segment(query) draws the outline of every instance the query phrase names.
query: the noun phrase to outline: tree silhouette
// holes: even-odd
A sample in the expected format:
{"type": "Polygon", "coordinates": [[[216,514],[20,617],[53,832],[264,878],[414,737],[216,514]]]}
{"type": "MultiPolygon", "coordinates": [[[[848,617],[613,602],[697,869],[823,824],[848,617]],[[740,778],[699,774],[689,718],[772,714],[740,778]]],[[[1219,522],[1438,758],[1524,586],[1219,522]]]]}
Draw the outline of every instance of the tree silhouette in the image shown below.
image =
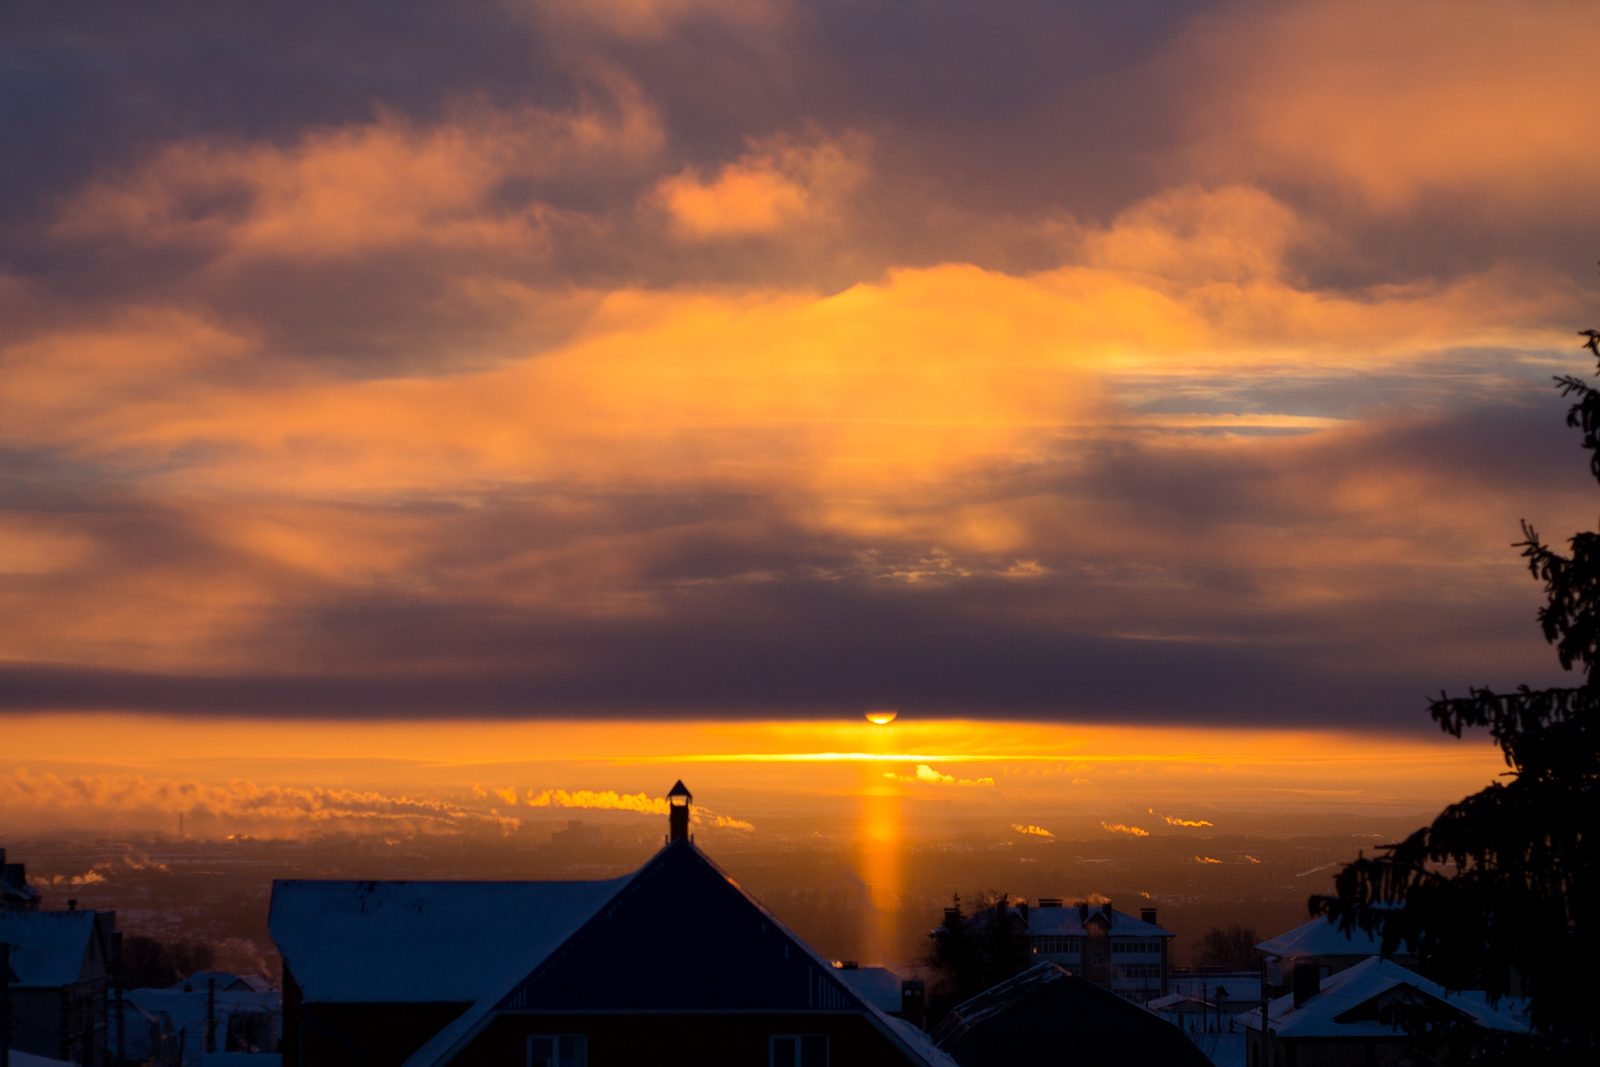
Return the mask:
{"type": "MultiPolygon", "coordinates": [[[[1336,880],[1336,895],[1310,898],[1311,911],[1332,916],[1346,931],[1354,927],[1380,934],[1385,956],[1406,943],[1432,975],[1450,988],[1484,988],[1493,998],[1520,992],[1529,996],[1531,1021],[1539,1035],[1560,1046],[1593,1046],[1599,1014],[1593,1007],[1593,936],[1586,920],[1593,908],[1600,751],[1596,749],[1600,697],[1600,532],[1582,532],[1570,539],[1570,556],[1553,551],[1525,521],[1522,553],[1548,596],[1537,620],[1565,670],[1581,667],[1585,682],[1572,688],[1531,689],[1525,685],[1508,694],[1473,687],[1465,698],[1440,694],[1428,711],[1442,729],[1459,738],[1466,729],[1487,728],[1502,749],[1509,770],[1501,781],[1445,809],[1429,826],[1344,868],[1336,880]]],[[[1582,379],[1565,375],[1555,379],[1562,396],[1576,398],[1567,415],[1567,425],[1581,429],[1593,476],[1600,481],[1600,391],[1582,379]]],[[[1588,330],[1585,346],[1600,359],[1600,331],[1588,330]]]]}
{"type": "Polygon", "coordinates": [[[930,1030],[952,1007],[1021,972],[1033,962],[1026,934],[1026,921],[1011,907],[1009,894],[989,892],[980,895],[973,915],[963,916],[959,894],[952,897],[952,907],[946,908],[944,921],[929,934],[930,949],[923,961],[933,976],[927,1005],[930,1030]]]}
{"type": "Polygon", "coordinates": [[[1202,938],[1200,944],[1200,962],[1202,966],[1220,966],[1232,971],[1256,970],[1260,964],[1260,956],[1254,946],[1261,940],[1255,928],[1234,924],[1228,928],[1212,927],[1202,938]]]}

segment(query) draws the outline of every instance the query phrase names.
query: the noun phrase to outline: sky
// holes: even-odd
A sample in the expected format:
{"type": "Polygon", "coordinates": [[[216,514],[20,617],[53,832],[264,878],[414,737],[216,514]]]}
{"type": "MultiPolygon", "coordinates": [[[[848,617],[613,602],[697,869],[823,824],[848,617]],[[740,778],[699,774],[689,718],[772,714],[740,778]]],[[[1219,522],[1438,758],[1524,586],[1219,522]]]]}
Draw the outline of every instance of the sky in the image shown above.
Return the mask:
{"type": "MultiPolygon", "coordinates": [[[[1558,542],[1593,522],[1593,487],[1550,376],[1593,371],[1575,331],[1598,324],[1600,101],[1589,74],[1600,9],[1584,4],[1171,3],[929,5],[636,0],[614,3],[8,6],[0,23],[0,703],[14,763],[52,764],[87,729],[186,759],[198,730],[236,738],[230,758],[304,739],[357,735],[426,763],[452,725],[476,739],[466,762],[541,758],[540,724],[570,731],[572,760],[693,736],[700,755],[845,752],[866,708],[898,709],[899,725],[973,724],[955,753],[901,739],[875,751],[910,756],[1013,753],[1017,736],[1058,755],[1092,736],[1106,753],[1269,751],[1267,738],[1322,737],[1349,758],[1439,744],[1424,711],[1429,693],[1562,678],[1533,621],[1541,596],[1512,547],[1524,518],[1558,542]],[[783,723],[828,734],[780,745],[783,723]]],[[[529,784],[537,789],[643,785],[615,770],[529,784]]],[[[1474,750],[1475,769],[1428,794],[1430,803],[1497,772],[1493,753],[1474,750]]],[[[952,776],[959,763],[910,757],[885,774],[952,776]]]]}

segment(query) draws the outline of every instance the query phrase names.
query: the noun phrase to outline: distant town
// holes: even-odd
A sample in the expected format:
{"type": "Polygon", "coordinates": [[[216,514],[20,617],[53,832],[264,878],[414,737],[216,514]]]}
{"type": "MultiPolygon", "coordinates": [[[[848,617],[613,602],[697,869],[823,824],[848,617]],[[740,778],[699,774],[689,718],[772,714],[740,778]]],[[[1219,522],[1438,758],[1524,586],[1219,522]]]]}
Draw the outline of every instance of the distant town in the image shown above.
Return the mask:
{"type": "MultiPolygon", "coordinates": [[[[6,851],[0,895],[0,1067],[438,1067],[510,1062],[545,1067],[643,1063],[992,1065],[1070,1063],[1281,1065],[1331,1061],[1400,1062],[1428,1045],[1394,1019],[1393,1004],[1424,1005],[1477,1032],[1527,1032],[1522,1001],[1436,986],[1405,953],[1384,957],[1372,936],[1306,918],[1305,894],[1232,901],[1252,922],[1205,925],[1207,909],[1179,894],[974,894],[1009,846],[933,849],[896,919],[901,936],[884,950],[868,896],[848,890],[847,856],[791,850],[786,858],[748,843],[723,855],[694,841],[691,793],[681,781],[672,788],[667,826],[649,818],[602,828],[576,820],[517,839],[363,838],[197,841],[172,836],[114,843],[64,839],[6,851]],[[827,887],[827,864],[840,863],[844,889],[827,887]]],[[[1290,844],[1296,862],[1348,850],[1348,841],[1290,844]]],[[[1110,856],[1099,866],[1107,889],[1129,879],[1110,856]]],[[[1080,881],[1081,869],[1028,875],[1060,884],[1080,881]]]]}

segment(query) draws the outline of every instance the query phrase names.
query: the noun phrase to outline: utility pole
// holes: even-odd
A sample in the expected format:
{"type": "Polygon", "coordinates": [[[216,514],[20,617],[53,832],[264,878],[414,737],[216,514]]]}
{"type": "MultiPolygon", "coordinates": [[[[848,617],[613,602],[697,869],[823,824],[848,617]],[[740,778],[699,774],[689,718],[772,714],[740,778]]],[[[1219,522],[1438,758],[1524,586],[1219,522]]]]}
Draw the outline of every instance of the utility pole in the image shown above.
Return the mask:
{"type": "Polygon", "coordinates": [[[202,1047],[204,1053],[216,1053],[215,1027],[216,1023],[215,1004],[216,981],[214,977],[207,979],[206,1026],[202,1047]]]}
{"type": "Polygon", "coordinates": [[[10,1067],[11,1016],[10,987],[15,977],[10,967],[11,944],[0,943],[0,1067],[10,1067]]]}
{"type": "Polygon", "coordinates": [[[116,1029],[117,1057],[119,1065],[126,1061],[124,1002],[125,992],[123,982],[121,942],[122,933],[113,933],[117,949],[116,969],[114,973],[116,1002],[116,1029]]]}

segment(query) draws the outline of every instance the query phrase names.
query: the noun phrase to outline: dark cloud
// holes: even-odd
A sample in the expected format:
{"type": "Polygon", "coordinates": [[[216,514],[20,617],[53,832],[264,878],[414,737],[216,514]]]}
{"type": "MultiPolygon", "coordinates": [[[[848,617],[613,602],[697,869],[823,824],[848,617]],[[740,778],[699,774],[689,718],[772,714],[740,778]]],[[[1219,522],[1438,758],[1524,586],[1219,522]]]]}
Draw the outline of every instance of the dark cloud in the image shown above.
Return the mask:
{"type": "Polygon", "coordinates": [[[1553,678],[1530,619],[1537,595],[1508,546],[1524,517],[1558,539],[1588,520],[1591,488],[1546,378],[1567,368],[1600,224],[1579,178],[1591,157],[1484,100],[1582,128],[1591,107],[1537,53],[1554,9],[1475,14],[1434,41],[1409,12],[1352,38],[1335,7],[1238,4],[706,5],[346,5],[270,11],[244,4],[9,9],[0,43],[0,306],[10,329],[0,344],[0,607],[25,622],[1,648],[0,708],[110,707],[252,715],[817,715],[883,702],[932,715],[1392,726],[1437,686],[1553,678]]]}

